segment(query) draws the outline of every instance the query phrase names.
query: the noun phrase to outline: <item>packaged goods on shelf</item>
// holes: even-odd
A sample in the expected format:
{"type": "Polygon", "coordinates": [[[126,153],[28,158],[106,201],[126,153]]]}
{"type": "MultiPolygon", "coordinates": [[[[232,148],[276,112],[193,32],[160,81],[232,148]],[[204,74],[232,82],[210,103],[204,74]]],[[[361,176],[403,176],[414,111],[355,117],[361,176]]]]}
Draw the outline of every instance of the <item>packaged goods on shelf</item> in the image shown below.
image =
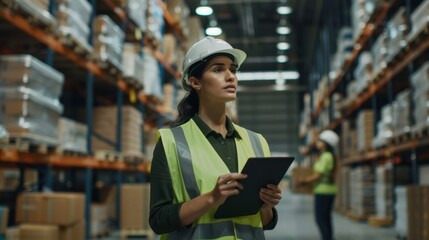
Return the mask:
{"type": "Polygon", "coordinates": [[[109,217],[108,206],[105,204],[98,204],[92,203],[91,206],[91,236],[95,236],[93,237],[104,235],[108,232],[109,232],[109,217]]]}
{"type": "Polygon", "coordinates": [[[77,222],[71,225],[67,226],[59,226],[59,240],[70,240],[85,239],[85,233],[86,227],[85,220],[82,219],[77,222]]]}
{"type": "Polygon", "coordinates": [[[351,212],[359,216],[366,217],[375,213],[374,199],[375,195],[374,190],[374,174],[370,167],[358,167],[351,170],[350,175],[350,196],[351,212]]]}
{"type": "Polygon", "coordinates": [[[388,46],[389,41],[388,34],[385,30],[379,36],[372,47],[372,55],[374,64],[374,75],[376,75],[383,71],[387,66],[388,58],[388,46]]]}
{"type": "Polygon", "coordinates": [[[47,6],[47,4],[40,1],[34,0],[7,0],[6,2],[11,5],[15,3],[18,7],[20,9],[31,16],[35,18],[37,21],[45,26],[52,27],[53,27],[57,24],[55,17],[50,14],[49,10],[49,6],[47,6]]]}
{"type": "Polygon", "coordinates": [[[6,233],[6,239],[9,240],[20,240],[21,238],[20,239],[20,234],[19,227],[10,227],[12,228],[7,228],[6,233]]]}
{"type": "Polygon", "coordinates": [[[176,37],[172,34],[165,34],[164,36],[163,53],[167,62],[170,63],[175,63],[177,60],[177,42],[176,37]]]}
{"type": "Polygon", "coordinates": [[[103,63],[108,62],[114,66],[118,69],[122,71],[123,66],[122,62],[123,48],[123,44],[125,36],[123,31],[106,15],[98,15],[94,20],[94,26],[93,24],[94,31],[93,38],[94,52],[97,59],[103,63]]]}
{"type": "Polygon", "coordinates": [[[429,239],[429,232],[427,228],[429,225],[429,209],[427,206],[429,206],[429,186],[419,186],[416,185],[412,186],[407,186],[407,201],[408,224],[407,229],[408,227],[407,239],[412,240],[423,240],[429,239]]]}
{"type": "Polygon", "coordinates": [[[426,125],[429,121],[428,117],[429,115],[429,109],[427,103],[429,100],[429,62],[426,62],[412,75],[411,80],[412,80],[413,96],[414,109],[413,114],[415,120],[415,124],[418,126],[426,125]]]}
{"type": "Polygon", "coordinates": [[[167,0],[166,3],[168,12],[169,12],[173,19],[182,29],[187,26],[187,19],[190,15],[190,11],[184,0],[167,0]]]}
{"type": "Polygon", "coordinates": [[[379,8],[384,0],[353,0],[352,4],[352,8],[351,12],[352,16],[352,24],[354,36],[354,39],[357,39],[360,35],[366,24],[367,24],[375,10],[379,8]]]}
{"type": "Polygon", "coordinates": [[[0,75],[0,88],[9,87],[23,87],[31,89],[44,96],[53,99],[58,99],[61,95],[64,79],[64,75],[31,55],[10,55],[0,57],[0,75]]]}
{"type": "Polygon", "coordinates": [[[66,8],[78,14],[80,19],[82,20],[85,25],[88,25],[89,23],[92,11],[92,7],[87,0],[56,0],[57,5],[59,9],[66,8]]]}
{"type": "Polygon", "coordinates": [[[390,140],[393,136],[393,109],[391,104],[386,104],[381,110],[381,116],[379,121],[377,124],[377,134],[374,138],[373,142],[373,146],[376,148],[383,146],[385,146],[390,140]]]}
{"type": "Polygon", "coordinates": [[[41,141],[45,140],[45,137],[52,141],[48,143],[56,143],[58,138],[58,120],[63,110],[63,107],[58,100],[49,99],[38,93],[28,88],[21,87],[19,88],[0,88],[0,123],[4,125],[11,136],[25,136],[29,134],[38,136],[41,141]]]}
{"type": "Polygon", "coordinates": [[[4,126],[0,124],[0,138],[4,138],[9,136],[9,134],[5,127],[4,126]]]}
{"type": "Polygon", "coordinates": [[[406,187],[400,186],[396,187],[395,188],[395,225],[394,227],[397,234],[401,237],[406,237],[408,232],[408,222],[407,201],[407,191],[406,187]]]}
{"type": "Polygon", "coordinates": [[[9,208],[1,206],[0,207],[0,236],[4,235],[6,232],[8,223],[9,215],[9,208]]]}
{"type": "Polygon", "coordinates": [[[371,81],[373,77],[373,60],[370,52],[362,52],[360,56],[359,57],[357,66],[353,73],[354,77],[356,80],[356,86],[357,90],[359,93],[363,91],[369,84],[371,81]]]}
{"type": "MultiPolygon", "coordinates": [[[[189,32],[186,36],[186,40],[185,45],[188,50],[193,44],[201,39],[205,36],[202,25],[201,20],[198,16],[190,16],[187,21],[187,28],[184,29],[185,32],[189,32]]],[[[181,64],[180,57],[178,63],[181,64]]],[[[178,69],[182,69],[180,65],[178,69]]]]}
{"type": "Polygon", "coordinates": [[[393,106],[393,125],[394,133],[393,131],[394,136],[402,135],[402,134],[410,132],[411,128],[411,95],[411,91],[408,89],[397,94],[396,99],[392,104],[393,106]]]}
{"type": "Polygon", "coordinates": [[[158,2],[157,0],[148,0],[148,13],[147,18],[148,28],[148,32],[160,43],[164,42],[163,41],[163,37],[164,19],[164,13],[162,8],[158,2]]]}
{"type": "Polygon", "coordinates": [[[412,26],[412,31],[409,37],[412,38],[418,33],[425,27],[429,20],[429,0],[425,0],[421,2],[421,4],[412,12],[411,16],[412,26]]]}
{"type": "Polygon", "coordinates": [[[63,43],[67,45],[71,45],[76,44],[83,49],[89,53],[93,48],[89,45],[88,41],[90,30],[87,24],[84,23],[79,16],[79,13],[65,7],[61,7],[56,11],[56,15],[58,22],[58,26],[59,24],[58,30],[63,37],[62,39],[63,43]]]}
{"type": "Polygon", "coordinates": [[[407,46],[407,37],[410,31],[410,26],[407,12],[405,7],[400,7],[391,20],[387,24],[386,29],[388,33],[388,38],[387,57],[389,61],[397,54],[399,50],[407,46]]]}
{"type": "Polygon", "coordinates": [[[377,166],[376,173],[375,195],[376,209],[376,216],[384,219],[393,217],[393,180],[392,165],[383,165],[377,166]]]}
{"type": "Polygon", "coordinates": [[[44,224],[51,224],[61,226],[70,226],[84,219],[85,207],[84,209],[85,195],[78,193],[51,193],[29,192],[19,193],[16,204],[16,221],[19,223],[44,224]]]}
{"type": "MultiPolygon", "coordinates": [[[[124,106],[122,109],[121,150],[123,153],[130,154],[141,154],[142,126],[143,122],[142,117],[140,112],[130,106],[124,106]]],[[[117,120],[117,106],[112,107],[98,107],[94,109],[94,131],[113,143],[116,143],[117,129],[116,130],[117,120]]],[[[93,146],[94,150],[115,150],[115,146],[105,142],[97,138],[93,137],[93,146]]]]}
{"type": "Polygon", "coordinates": [[[150,184],[146,183],[142,184],[122,184],[120,192],[121,196],[120,230],[124,230],[130,229],[135,230],[150,230],[149,222],[148,221],[149,217],[150,203],[150,184]]]}
{"type": "MultiPolygon", "coordinates": [[[[20,173],[19,169],[12,169],[5,168],[0,170],[0,191],[13,191],[19,186],[20,182],[20,173]]],[[[31,169],[25,169],[23,175],[24,173],[24,179],[23,186],[26,187],[36,184],[38,181],[38,174],[37,170],[31,169]]]]}
{"type": "Polygon", "coordinates": [[[358,146],[357,144],[358,151],[362,152],[365,151],[370,150],[372,147],[372,141],[374,134],[374,112],[371,110],[362,110],[358,115],[358,116],[356,124],[356,128],[358,129],[357,134],[357,140],[358,146]]]}
{"type": "Polygon", "coordinates": [[[160,69],[159,68],[158,62],[151,54],[149,50],[145,48],[144,51],[144,55],[143,59],[144,65],[143,71],[144,73],[143,77],[144,81],[144,86],[145,86],[143,90],[146,95],[157,97],[157,98],[162,99],[163,95],[161,85],[160,69]]]}
{"type": "Polygon", "coordinates": [[[339,183],[340,187],[339,189],[340,191],[339,193],[341,196],[340,200],[341,198],[340,206],[342,210],[348,210],[351,208],[350,201],[350,173],[351,169],[347,167],[342,167],[340,171],[341,179],[341,181],[339,183]]]}
{"type": "Polygon", "coordinates": [[[133,79],[134,80],[138,82],[142,85],[144,86],[143,71],[144,67],[144,63],[142,59],[138,53],[139,50],[137,50],[134,44],[130,43],[125,43],[124,46],[122,60],[123,58],[123,74],[125,78],[133,79]]]}
{"type": "Polygon", "coordinates": [[[129,17],[138,27],[138,28],[144,32],[146,32],[148,28],[147,25],[147,15],[146,15],[148,7],[148,0],[128,0],[127,3],[127,9],[129,17]]]}
{"type": "Polygon", "coordinates": [[[336,53],[332,56],[331,64],[331,68],[333,75],[330,74],[330,81],[332,82],[333,80],[341,70],[342,67],[344,63],[349,57],[353,51],[354,50],[354,46],[353,33],[351,28],[349,27],[344,27],[339,30],[339,32],[337,38],[337,49],[336,53]]]}
{"type": "Polygon", "coordinates": [[[421,185],[429,185],[429,165],[425,165],[423,166],[419,166],[419,177],[420,177],[419,181],[421,185]]]}
{"type": "Polygon", "coordinates": [[[63,117],[59,119],[58,128],[59,141],[60,145],[63,150],[68,150],[82,152],[86,152],[87,142],[86,138],[87,134],[87,126],[84,124],[63,117]]]}
{"type": "Polygon", "coordinates": [[[23,224],[19,226],[19,230],[20,240],[32,240],[36,239],[51,240],[59,240],[59,226],[49,225],[27,224],[23,224]]]}

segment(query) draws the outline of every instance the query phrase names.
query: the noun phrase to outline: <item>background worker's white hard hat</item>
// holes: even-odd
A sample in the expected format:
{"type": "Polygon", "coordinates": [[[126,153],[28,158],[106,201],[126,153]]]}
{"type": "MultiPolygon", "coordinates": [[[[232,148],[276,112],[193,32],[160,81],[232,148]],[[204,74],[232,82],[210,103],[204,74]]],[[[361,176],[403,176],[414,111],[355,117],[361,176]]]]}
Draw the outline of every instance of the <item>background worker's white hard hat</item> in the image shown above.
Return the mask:
{"type": "Polygon", "coordinates": [[[330,130],[325,130],[319,134],[319,139],[328,144],[332,147],[335,148],[337,147],[339,141],[339,137],[334,131],[330,130]]]}
{"type": "Polygon", "coordinates": [[[188,75],[191,66],[196,63],[214,54],[222,53],[231,54],[234,58],[234,63],[238,65],[238,67],[243,63],[246,57],[246,53],[243,51],[238,49],[234,49],[231,45],[223,40],[210,37],[206,37],[199,41],[192,46],[187,53],[184,58],[182,73],[182,85],[185,90],[190,91],[191,87],[189,86],[188,75]]]}

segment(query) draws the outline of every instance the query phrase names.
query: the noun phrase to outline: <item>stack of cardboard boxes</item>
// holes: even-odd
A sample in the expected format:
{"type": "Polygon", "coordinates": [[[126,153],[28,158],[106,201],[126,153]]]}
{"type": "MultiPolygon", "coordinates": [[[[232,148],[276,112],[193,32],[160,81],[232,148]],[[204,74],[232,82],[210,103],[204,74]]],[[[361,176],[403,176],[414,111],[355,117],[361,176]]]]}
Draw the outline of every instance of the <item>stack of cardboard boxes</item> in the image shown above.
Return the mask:
{"type": "Polygon", "coordinates": [[[69,240],[84,239],[85,233],[84,207],[85,197],[83,194],[71,193],[43,193],[30,192],[26,193],[21,193],[18,197],[16,204],[16,222],[20,223],[19,230],[20,240],[69,240]]]}
{"type": "Polygon", "coordinates": [[[408,220],[408,240],[429,240],[429,186],[408,186],[407,189],[407,198],[408,220]]]}
{"type": "Polygon", "coordinates": [[[358,129],[357,134],[357,147],[359,152],[363,152],[372,149],[372,144],[374,133],[374,112],[371,110],[362,110],[358,115],[358,117],[356,125],[356,129],[358,129]]]}
{"type": "Polygon", "coordinates": [[[151,231],[148,220],[149,219],[150,201],[150,183],[145,183],[143,184],[123,184],[121,187],[121,202],[120,225],[120,230],[140,230],[151,231]]]}
{"type": "MultiPolygon", "coordinates": [[[[142,143],[142,126],[143,122],[142,115],[138,110],[130,106],[124,106],[122,109],[122,122],[121,129],[122,140],[121,151],[127,155],[141,155],[142,143]]],[[[116,143],[117,129],[116,130],[117,122],[117,106],[107,107],[97,107],[94,111],[94,131],[106,138],[111,142],[116,143]]],[[[97,138],[93,137],[93,150],[106,150],[115,151],[115,145],[111,145],[97,138]]]]}
{"type": "Polygon", "coordinates": [[[374,188],[374,173],[370,167],[359,167],[352,170],[350,176],[350,199],[351,213],[362,218],[366,218],[375,213],[375,209],[374,196],[375,195],[374,188]]]}

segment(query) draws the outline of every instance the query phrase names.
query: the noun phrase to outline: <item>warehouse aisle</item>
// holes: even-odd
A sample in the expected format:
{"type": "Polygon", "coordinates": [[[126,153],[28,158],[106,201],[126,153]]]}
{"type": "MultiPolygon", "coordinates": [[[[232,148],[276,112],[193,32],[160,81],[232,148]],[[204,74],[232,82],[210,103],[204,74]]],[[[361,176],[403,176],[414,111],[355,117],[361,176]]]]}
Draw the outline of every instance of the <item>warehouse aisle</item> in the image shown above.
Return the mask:
{"type": "MultiPolygon", "coordinates": [[[[318,240],[319,238],[318,231],[315,224],[313,216],[313,200],[311,196],[293,194],[287,190],[283,194],[283,199],[278,207],[279,215],[279,221],[277,227],[272,231],[266,231],[267,240],[318,240]]],[[[375,228],[370,226],[365,223],[359,223],[352,221],[340,214],[335,213],[334,216],[335,235],[337,240],[395,240],[395,233],[393,229],[389,228],[375,228]]]]}

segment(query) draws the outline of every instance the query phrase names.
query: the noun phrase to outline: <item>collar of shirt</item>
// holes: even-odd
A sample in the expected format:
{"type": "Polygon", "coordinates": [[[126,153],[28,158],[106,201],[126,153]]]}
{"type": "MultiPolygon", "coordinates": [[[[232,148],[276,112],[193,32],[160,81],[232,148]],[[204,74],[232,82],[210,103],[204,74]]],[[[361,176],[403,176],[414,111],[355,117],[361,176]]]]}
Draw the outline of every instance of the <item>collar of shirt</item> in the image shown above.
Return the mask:
{"type": "MultiPolygon", "coordinates": [[[[218,134],[218,133],[210,128],[198,115],[199,114],[195,114],[193,118],[192,118],[196,124],[205,136],[207,137],[211,134],[218,134]]],[[[241,137],[234,127],[234,126],[230,118],[228,117],[226,117],[226,123],[227,133],[226,137],[236,137],[241,139],[241,137]]]]}

